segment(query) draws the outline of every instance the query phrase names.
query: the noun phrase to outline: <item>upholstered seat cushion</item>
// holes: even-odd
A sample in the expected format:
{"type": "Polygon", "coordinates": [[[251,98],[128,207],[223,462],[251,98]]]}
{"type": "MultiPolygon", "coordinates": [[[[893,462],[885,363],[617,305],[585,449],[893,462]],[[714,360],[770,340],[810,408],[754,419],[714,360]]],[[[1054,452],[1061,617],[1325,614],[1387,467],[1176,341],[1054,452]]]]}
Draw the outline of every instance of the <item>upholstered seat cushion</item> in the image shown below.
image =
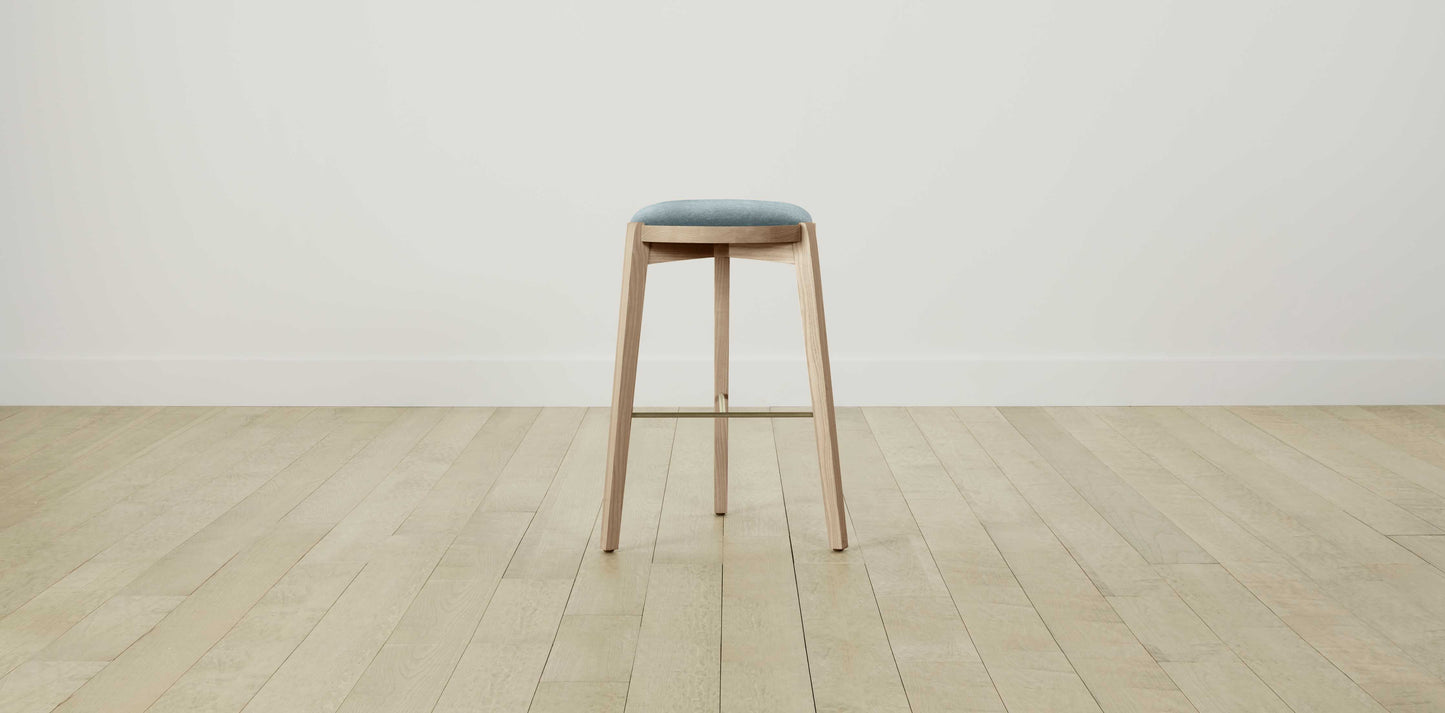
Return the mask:
{"type": "Polygon", "coordinates": [[[801,207],[789,203],[755,200],[723,199],[706,199],[702,200],[681,200],[661,202],[644,207],[633,216],[632,221],[657,226],[761,226],[792,225],[812,221],[810,214],[801,207]]]}

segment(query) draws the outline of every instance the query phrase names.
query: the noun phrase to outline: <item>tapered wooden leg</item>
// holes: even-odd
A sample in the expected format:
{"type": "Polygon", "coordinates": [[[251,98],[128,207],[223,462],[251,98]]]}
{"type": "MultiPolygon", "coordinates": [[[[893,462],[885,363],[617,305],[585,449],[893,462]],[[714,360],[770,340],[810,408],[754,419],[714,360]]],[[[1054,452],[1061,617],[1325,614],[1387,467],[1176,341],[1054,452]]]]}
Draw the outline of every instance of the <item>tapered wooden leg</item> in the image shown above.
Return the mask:
{"type": "Polygon", "coordinates": [[[816,226],[812,223],[802,223],[802,239],[794,245],[794,260],[796,267],[812,405],[818,451],[826,523],[830,545],[835,551],[847,548],[844,500],[841,479],[835,415],[816,239],[816,226]]]}
{"type": "MultiPolygon", "coordinates": [[[[730,260],[727,245],[715,245],[715,351],[714,356],[715,390],[714,402],[716,411],[726,412],[728,408],[729,336],[730,260]]],[[[728,418],[714,418],[715,431],[714,448],[715,513],[721,515],[727,513],[728,485],[728,418]]]]}
{"type": "Polygon", "coordinates": [[[623,267],[623,279],[608,438],[608,451],[602,509],[602,550],[610,552],[618,547],[630,437],[649,246],[641,241],[641,223],[629,223],[623,267]]]}

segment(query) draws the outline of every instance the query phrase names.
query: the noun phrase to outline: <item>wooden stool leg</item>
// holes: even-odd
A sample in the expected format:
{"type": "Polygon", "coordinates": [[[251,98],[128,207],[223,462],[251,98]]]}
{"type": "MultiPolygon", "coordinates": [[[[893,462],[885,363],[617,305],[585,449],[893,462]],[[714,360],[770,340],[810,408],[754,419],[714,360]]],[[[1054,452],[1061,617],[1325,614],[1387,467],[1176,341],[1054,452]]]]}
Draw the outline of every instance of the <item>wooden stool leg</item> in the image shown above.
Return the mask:
{"type": "Polygon", "coordinates": [[[629,223],[627,232],[613,389],[608,437],[608,452],[602,510],[602,549],[610,553],[618,547],[630,437],[647,266],[649,259],[649,248],[641,239],[641,223],[629,223]]]}
{"type": "MultiPolygon", "coordinates": [[[[715,245],[714,249],[715,263],[715,351],[714,355],[715,393],[714,397],[715,411],[726,412],[728,408],[730,261],[727,245],[715,245]]],[[[722,515],[727,512],[728,484],[728,418],[714,418],[715,432],[714,446],[715,514],[722,515]]]]}
{"type": "Polygon", "coordinates": [[[828,537],[831,549],[842,550],[847,547],[846,518],[841,480],[835,415],[816,239],[816,228],[814,223],[802,223],[801,227],[802,239],[794,245],[794,252],[812,404],[828,537]]]}

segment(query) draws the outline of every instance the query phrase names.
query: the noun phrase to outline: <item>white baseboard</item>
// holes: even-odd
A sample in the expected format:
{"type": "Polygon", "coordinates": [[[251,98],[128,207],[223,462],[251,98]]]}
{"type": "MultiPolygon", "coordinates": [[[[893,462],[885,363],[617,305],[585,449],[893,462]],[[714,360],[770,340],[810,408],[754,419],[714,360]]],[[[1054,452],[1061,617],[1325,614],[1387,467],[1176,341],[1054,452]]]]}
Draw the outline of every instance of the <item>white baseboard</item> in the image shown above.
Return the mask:
{"type": "MultiPolygon", "coordinates": [[[[319,359],[187,358],[56,358],[0,357],[0,404],[181,405],[604,405],[610,400],[611,359],[319,359]]],[[[835,395],[839,405],[1359,404],[1445,403],[1445,357],[1285,358],[1067,358],[837,359],[834,363],[835,395]]],[[[731,402],[736,406],[801,405],[807,402],[806,374],[801,360],[743,359],[733,361],[731,402]]],[[[711,403],[711,365],[704,359],[644,359],[639,374],[638,405],[705,406],[711,403]]]]}

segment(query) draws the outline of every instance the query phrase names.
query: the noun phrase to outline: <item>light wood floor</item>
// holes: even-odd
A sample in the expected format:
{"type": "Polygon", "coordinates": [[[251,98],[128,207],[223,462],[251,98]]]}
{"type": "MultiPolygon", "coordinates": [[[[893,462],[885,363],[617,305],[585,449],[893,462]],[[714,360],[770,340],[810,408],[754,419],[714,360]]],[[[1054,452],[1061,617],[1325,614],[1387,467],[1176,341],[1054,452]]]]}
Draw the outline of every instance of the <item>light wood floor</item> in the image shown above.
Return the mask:
{"type": "Polygon", "coordinates": [[[620,551],[600,553],[597,527],[607,426],[605,409],[0,408],[0,711],[439,711],[1360,711],[1445,711],[1445,408],[892,408],[840,410],[840,442],[853,548],[836,554],[826,544],[811,424],[805,418],[733,422],[730,515],[712,515],[712,422],[652,418],[636,421],[620,551]]]}

